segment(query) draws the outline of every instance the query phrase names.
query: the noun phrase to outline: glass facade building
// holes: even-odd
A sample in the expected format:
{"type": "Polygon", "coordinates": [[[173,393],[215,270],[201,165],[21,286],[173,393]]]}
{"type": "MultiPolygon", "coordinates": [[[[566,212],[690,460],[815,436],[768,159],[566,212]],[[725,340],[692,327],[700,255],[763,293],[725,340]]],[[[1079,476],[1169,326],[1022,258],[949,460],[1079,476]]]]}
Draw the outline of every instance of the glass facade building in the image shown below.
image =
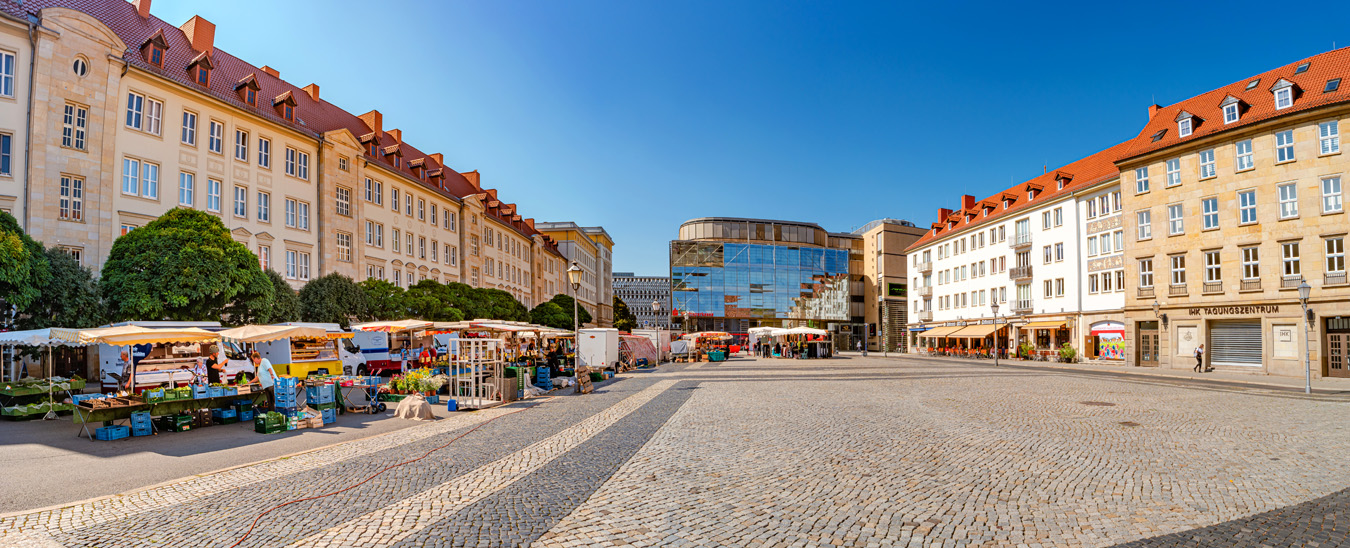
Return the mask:
{"type": "Polygon", "coordinates": [[[831,323],[846,324],[854,321],[850,261],[855,239],[847,235],[831,234],[813,224],[763,220],[718,218],[693,220],[680,227],[681,240],[671,241],[670,252],[672,311],[677,321],[691,320],[687,330],[719,330],[740,334],[755,326],[804,325],[825,328],[831,323]]]}

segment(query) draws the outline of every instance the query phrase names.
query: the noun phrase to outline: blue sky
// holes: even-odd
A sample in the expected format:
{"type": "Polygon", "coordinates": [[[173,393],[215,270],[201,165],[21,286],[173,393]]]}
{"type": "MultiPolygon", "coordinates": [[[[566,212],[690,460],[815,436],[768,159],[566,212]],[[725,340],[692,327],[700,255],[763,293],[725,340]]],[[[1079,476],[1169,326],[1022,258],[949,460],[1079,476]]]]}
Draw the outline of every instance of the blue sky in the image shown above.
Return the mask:
{"type": "Polygon", "coordinates": [[[832,231],[847,231],[880,217],[909,219],[924,227],[964,192],[982,197],[1138,134],[1150,103],[1169,104],[1350,41],[1337,7],[1320,6],[1314,18],[1280,16],[1278,3],[1123,3],[1119,5],[984,3],[638,1],[308,2],[157,2],[151,12],[177,24],[197,13],[217,24],[216,45],[257,65],[271,65],[293,84],[319,83],[324,98],[358,114],[377,107],[386,124],[424,151],[445,153],[446,163],[460,171],[480,170],[485,183],[531,218],[604,226],[615,239],[614,270],[665,275],[668,243],[683,220],[707,216],[763,217],[815,222],[832,231]]]}

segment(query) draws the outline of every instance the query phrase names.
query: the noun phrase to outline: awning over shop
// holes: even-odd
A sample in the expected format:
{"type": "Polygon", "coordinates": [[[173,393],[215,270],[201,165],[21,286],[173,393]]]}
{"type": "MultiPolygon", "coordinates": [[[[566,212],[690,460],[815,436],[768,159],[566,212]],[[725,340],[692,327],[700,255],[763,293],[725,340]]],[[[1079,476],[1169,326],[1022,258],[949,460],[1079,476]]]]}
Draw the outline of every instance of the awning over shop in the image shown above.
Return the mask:
{"type": "Polygon", "coordinates": [[[150,328],[128,325],[115,327],[88,329],[74,329],[52,328],[50,332],[51,338],[71,342],[85,344],[95,344],[99,343],[117,346],[126,346],[153,343],[178,343],[207,342],[219,340],[219,335],[199,328],[150,328]]]}
{"type": "Polygon", "coordinates": [[[247,325],[241,327],[225,330],[218,333],[221,338],[247,343],[254,343],[267,342],[285,338],[309,338],[314,339],[326,337],[326,330],[315,327],[278,325],[247,325]]]}
{"type": "Polygon", "coordinates": [[[967,326],[960,331],[949,336],[968,338],[983,338],[988,336],[1007,324],[1001,324],[997,325],[991,324],[979,325],[967,326]]]}
{"type": "Polygon", "coordinates": [[[1023,329],[1064,329],[1067,323],[1063,320],[1053,320],[1051,321],[1038,321],[1030,322],[1027,324],[1020,327],[1023,329]]]}
{"type": "Polygon", "coordinates": [[[951,336],[951,334],[964,328],[961,326],[943,326],[934,328],[924,334],[925,337],[942,337],[951,336]]]}
{"type": "Polygon", "coordinates": [[[921,326],[917,327],[908,328],[910,332],[925,332],[930,330],[933,328],[926,326],[921,326]]]}

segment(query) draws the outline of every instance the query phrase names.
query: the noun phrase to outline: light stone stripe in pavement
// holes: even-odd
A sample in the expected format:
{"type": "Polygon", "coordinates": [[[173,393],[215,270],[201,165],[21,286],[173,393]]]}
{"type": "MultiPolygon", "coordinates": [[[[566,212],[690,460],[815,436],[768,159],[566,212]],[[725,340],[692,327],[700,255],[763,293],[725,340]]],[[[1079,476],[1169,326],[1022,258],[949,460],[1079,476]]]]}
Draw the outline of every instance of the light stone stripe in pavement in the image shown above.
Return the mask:
{"type": "Polygon", "coordinates": [[[673,385],[675,381],[665,380],[655,384],[574,426],[433,488],[314,535],[306,537],[288,546],[320,548],[353,545],[368,547],[388,546],[417,533],[440,519],[522,479],[559,456],[566,453],[637,409],[673,385]]]}
{"type": "Polygon", "coordinates": [[[367,438],[307,452],[300,455],[280,458],[195,477],[157,487],[103,498],[50,510],[21,513],[0,519],[0,547],[9,541],[7,535],[17,532],[40,533],[47,531],[77,529],[189,503],[200,498],[219,494],[222,490],[246,487],[265,481],[327,466],[334,463],[381,452],[390,448],[464,429],[510,412],[508,408],[497,408],[475,413],[457,414],[423,426],[371,438],[367,438]]]}

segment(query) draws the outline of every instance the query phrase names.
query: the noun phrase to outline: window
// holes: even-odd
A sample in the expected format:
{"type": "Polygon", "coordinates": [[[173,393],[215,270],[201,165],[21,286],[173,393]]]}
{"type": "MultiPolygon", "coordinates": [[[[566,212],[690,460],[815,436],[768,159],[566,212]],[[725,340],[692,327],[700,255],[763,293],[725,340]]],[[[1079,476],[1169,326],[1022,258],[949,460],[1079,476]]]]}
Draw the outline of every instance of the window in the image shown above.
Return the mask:
{"type": "Polygon", "coordinates": [[[1295,183],[1287,183],[1278,186],[1280,209],[1280,218],[1283,219],[1298,217],[1297,187],[1295,183]]]}
{"type": "Polygon", "coordinates": [[[437,240],[432,240],[429,248],[431,255],[430,261],[434,263],[438,261],[438,257],[439,243],[437,240]]]}
{"type": "Polygon", "coordinates": [[[15,72],[15,54],[7,52],[0,52],[0,96],[11,97],[15,96],[14,84],[15,72]]]}
{"type": "Polygon", "coordinates": [[[1064,278],[1057,278],[1055,281],[1055,297],[1064,297],[1064,278]]]}
{"type": "Polygon", "coordinates": [[[1178,286],[1183,286],[1186,284],[1185,255],[1175,255],[1170,257],[1171,267],[1171,285],[1178,286]]]}
{"type": "Polygon", "coordinates": [[[234,201],[233,214],[237,217],[246,218],[247,214],[247,203],[246,199],[247,193],[247,188],[240,186],[234,186],[234,201]]]}
{"type": "Polygon", "coordinates": [[[1324,177],[1321,182],[1322,198],[1322,213],[1336,213],[1341,212],[1343,208],[1340,177],[1324,177]]]}
{"type": "Polygon", "coordinates": [[[451,246],[447,244],[445,252],[445,257],[446,263],[453,266],[457,266],[457,248],[451,246]]]}
{"type": "Polygon", "coordinates": [[[351,216],[351,189],[341,186],[337,186],[335,192],[335,198],[336,212],[340,215],[347,216],[351,216]]]}
{"type": "Polygon", "coordinates": [[[1224,123],[1227,124],[1238,121],[1239,117],[1239,104],[1235,102],[1223,106],[1223,113],[1224,123]]]}
{"type": "Polygon", "coordinates": [[[1289,242],[1281,244],[1282,252],[1282,267],[1283,277],[1289,278],[1298,277],[1301,272],[1299,253],[1299,242],[1289,242]]]}
{"type": "Polygon", "coordinates": [[[382,182],[372,180],[368,178],[366,179],[367,193],[367,200],[372,202],[377,205],[382,205],[383,201],[383,197],[382,182]]]}
{"type": "Polygon", "coordinates": [[[270,222],[270,193],[259,191],[257,197],[257,220],[260,222],[270,222]]]}
{"type": "Polygon", "coordinates": [[[309,203],[305,202],[298,202],[298,227],[299,229],[308,231],[310,228],[309,219],[309,203]]]}
{"type": "Polygon", "coordinates": [[[184,111],[182,117],[182,125],[180,141],[184,144],[192,146],[196,146],[196,137],[197,115],[189,111],[184,111]]]}
{"type": "Polygon", "coordinates": [[[60,179],[59,198],[59,216],[60,220],[77,221],[83,221],[82,212],[83,179],[78,177],[62,175],[60,179]]]}
{"type": "Polygon", "coordinates": [[[394,228],[391,232],[392,249],[394,253],[402,253],[402,233],[400,229],[394,228]]]}
{"type": "Polygon", "coordinates": [[[1252,142],[1251,139],[1240,141],[1235,145],[1236,159],[1235,169],[1239,171],[1247,170],[1253,168],[1252,142]]]}
{"type": "Polygon", "coordinates": [[[447,210],[444,216],[445,227],[453,232],[457,230],[457,214],[453,212],[447,210]]]}
{"type": "Polygon", "coordinates": [[[1191,118],[1184,118],[1178,121],[1178,125],[1179,137],[1186,137],[1191,135],[1193,126],[1191,118]]]}
{"type": "Polygon", "coordinates": [[[1256,194],[1255,190],[1239,191],[1238,193],[1240,212],[1240,224],[1246,224],[1257,222],[1256,209],[1256,194]]]}
{"type": "Polygon", "coordinates": [[[1218,282],[1222,281],[1221,272],[1220,252],[1216,251],[1209,251],[1204,253],[1205,261],[1205,282],[1218,282]]]}
{"type": "Polygon", "coordinates": [[[1179,204],[1168,205],[1169,223],[1169,235],[1178,235],[1184,233],[1183,216],[1183,206],[1179,204]]]}
{"type": "Polygon", "coordinates": [[[396,187],[391,187],[391,208],[396,212],[398,212],[400,207],[400,197],[401,195],[399,189],[396,187]]]}
{"type": "Polygon", "coordinates": [[[1171,187],[1176,186],[1181,184],[1180,158],[1174,158],[1166,161],[1166,186],[1171,187]]]}
{"type": "Polygon", "coordinates": [[[405,203],[405,212],[407,216],[411,217],[413,214],[413,197],[411,193],[404,193],[405,203]]]}
{"type": "Polygon", "coordinates": [[[1064,243],[1056,243],[1055,246],[1055,259],[1057,263],[1064,260],[1064,243]]]}
{"type": "Polygon", "coordinates": [[[1319,137],[1321,154],[1331,154],[1339,152],[1339,134],[1337,121],[1324,122],[1319,124],[1319,137]]]}
{"type": "Polygon", "coordinates": [[[395,269],[393,272],[393,284],[398,286],[402,284],[402,271],[395,269]]]}
{"type": "Polygon", "coordinates": [[[420,259],[426,259],[426,241],[425,237],[418,237],[417,241],[418,245],[418,252],[417,257],[420,259]]]}
{"type": "Polygon", "coordinates": [[[1151,238],[1151,210],[1143,210],[1137,212],[1137,240],[1147,240],[1151,238]]]}
{"type": "Polygon", "coordinates": [[[195,68],[195,79],[197,83],[203,86],[209,86],[209,79],[210,72],[205,66],[198,64],[195,68]]]}
{"type": "Polygon", "coordinates": [[[1085,202],[1086,206],[1086,215],[1088,219],[1096,218],[1097,214],[1096,200],[1092,199],[1089,199],[1085,202]]]}
{"type": "Polygon", "coordinates": [[[476,235],[470,235],[470,250],[472,256],[479,256],[479,237],[476,235]]]}
{"type": "Polygon", "coordinates": [[[1091,294],[1095,294],[1099,292],[1099,279],[1097,274],[1089,274],[1088,279],[1088,292],[1091,294]]]}
{"type": "Polygon", "coordinates": [[[405,253],[409,256],[414,256],[414,234],[411,232],[406,232],[406,242],[405,253]]]}
{"type": "Polygon", "coordinates": [[[1326,259],[1326,272],[1345,274],[1345,257],[1342,237],[1334,237],[1325,239],[1326,259]]]}
{"type": "Polygon", "coordinates": [[[1136,188],[1136,193],[1142,193],[1149,191],[1148,167],[1140,167],[1135,170],[1136,188]]]}
{"type": "Polygon", "coordinates": [[[1049,298],[1054,297],[1053,286],[1053,280],[1046,280],[1043,282],[1044,288],[1043,293],[1044,297],[1049,298]]]}
{"type": "Polygon", "coordinates": [[[1295,160],[1293,134],[1292,130],[1281,131],[1276,133],[1277,162],[1286,162],[1295,160]]]}
{"type": "Polygon", "coordinates": [[[430,223],[433,227],[438,224],[438,209],[436,204],[432,204],[430,208],[430,223]]]}
{"type": "Polygon", "coordinates": [[[425,221],[425,215],[426,211],[425,206],[425,200],[420,197],[417,201],[417,217],[419,221],[425,221]]]}
{"type": "Polygon", "coordinates": [[[124,162],[122,180],[122,193],[128,195],[139,195],[141,161],[129,158],[124,158],[124,162]]]}
{"type": "Polygon", "coordinates": [[[208,151],[217,154],[223,154],[223,124],[217,121],[213,120],[209,122],[208,151]]]}
{"type": "Polygon", "coordinates": [[[298,270],[297,265],[297,252],[292,250],[286,250],[285,255],[286,259],[285,264],[286,271],[285,276],[289,279],[296,279],[298,270]]]}
{"type": "MultiPolygon", "coordinates": [[[[1063,212],[1062,208],[1055,208],[1053,214],[1054,212],[1054,226],[1058,227],[1063,225],[1063,212]]],[[[981,240],[983,244],[983,235],[981,235],[981,240]]]]}
{"type": "Polygon", "coordinates": [[[270,269],[270,246],[266,245],[259,245],[258,250],[259,264],[261,269],[266,270],[270,269]]]}
{"type": "Polygon", "coordinates": [[[1285,88],[1278,89],[1274,91],[1275,99],[1275,106],[1277,110],[1286,108],[1292,105],[1292,87],[1283,87],[1285,88]]]}
{"type": "Polygon", "coordinates": [[[270,153],[271,143],[270,139],[260,138],[258,142],[258,164],[260,168],[270,169],[270,153]]]}
{"type": "Polygon", "coordinates": [[[194,174],[184,172],[180,172],[179,185],[179,205],[189,207],[193,207],[195,198],[195,178],[194,174]]]}
{"type": "Polygon", "coordinates": [[[86,139],[88,115],[87,107],[68,103],[64,106],[62,140],[62,146],[79,150],[86,150],[86,139]]]}
{"type": "Polygon", "coordinates": [[[1200,165],[1200,178],[1204,179],[1216,176],[1215,161],[1215,156],[1213,148],[1199,153],[1200,165]]]}
{"type": "Polygon", "coordinates": [[[343,232],[337,232],[335,236],[337,251],[337,260],[341,262],[352,262],[352,238],[351,234],[343,232]]]}
{"type": "Polygon", "coordinates": [[[1153,264],[1152,259],[1143,259],[1138,262],[1139,268],[1139,286],[1145,288],[1153,287],[1153,264]]]}
{"type": "Polygon", "coordinates": [[[294,199],[288,198],[284,200],[285,214],[285,226],[294,228],[297,227],[298,205],[298,201],[294,199]]]}
{"type": "Polygon", "coordinates": [[[12,152],[13,138],[12,134],[4,133],[0,133],[0,175],[7,176],[12,176],[12,152]]]}
{"type": "Polygon", "coordinates": [[[1104,293],[1113,291],[1113,283],[1112,276],[1110,272],[1104,272],[1100,274],[1101,280],[1101,291],[1104,293]]]}
{"type": "Polygon", "coordinates": [[[1341,78],[1328,79],[1324,87],[1324,93],[1328,93],[1332,92],[1337,91],[1341,82],[1341,78]]]}
{"type": "Polygon", "coordinates": [[[1247,247],[1242,249],[1242,264],[1243,280],[1250,280],[1257,279],[1260,277],[1259,268],[1259,248],[1255,247],[1247,247]]]}
{"type": "Polygon", "coordinates": [[[1050,264],[1053,260],[1053,248],[1049,245],[1043,246],[1044,264],[1050,264]]]}
{"type": "Polygon", "coordinates": [[[208,183],[207,210],[213,212],[221,212],[221,204],[222,182],[214,179],[208,179],[208,183]]]}
{"type": "Polygon", "coordinates": [[[1042,222],[1043,230],[1051,228],[1052,224],[1052,214],[1049,210],[1042,213],[1042,222]]]}
{"type": "Polygon", "coordinates": [[[338,164],[339,169],[344,172],[349,171],[349,159],[344,156],[340,156],[338,164]]]}
{"type": "Polygon", "coordinates": [[[1218,207],[1217,198],[1212,197],[1201,199],[1202,211],[1202,226],[1204,230],[1214,229],[1218,228],[1218,207]]]}
{"type": "Polygon", "coordinates": [[[307,180],[308,176],[308,154],[301,152],[296,149],[291,147],[287,147],[285,153],[285,173],[291,176],[307,180]]]}
{"type": "Polygon", "coordinates": [[[139,130],[143,129],[144,125],[144,110],[145,96],[134,92],[129,92],[128,95],[125,126],[139,130]]]}
{"type": "Polygon", "coordinates": [[[246,131],[236,130],[235,157],[237,160],[247,162],[248,160],[248,147],[249,135],[246,131]]]}
{"type": "Polygon", "coordinates": [[[298,152],[298,169],[297,178],[304,180],[308,180],[309,158],[309,154],[304,152],[298,152]]]}

